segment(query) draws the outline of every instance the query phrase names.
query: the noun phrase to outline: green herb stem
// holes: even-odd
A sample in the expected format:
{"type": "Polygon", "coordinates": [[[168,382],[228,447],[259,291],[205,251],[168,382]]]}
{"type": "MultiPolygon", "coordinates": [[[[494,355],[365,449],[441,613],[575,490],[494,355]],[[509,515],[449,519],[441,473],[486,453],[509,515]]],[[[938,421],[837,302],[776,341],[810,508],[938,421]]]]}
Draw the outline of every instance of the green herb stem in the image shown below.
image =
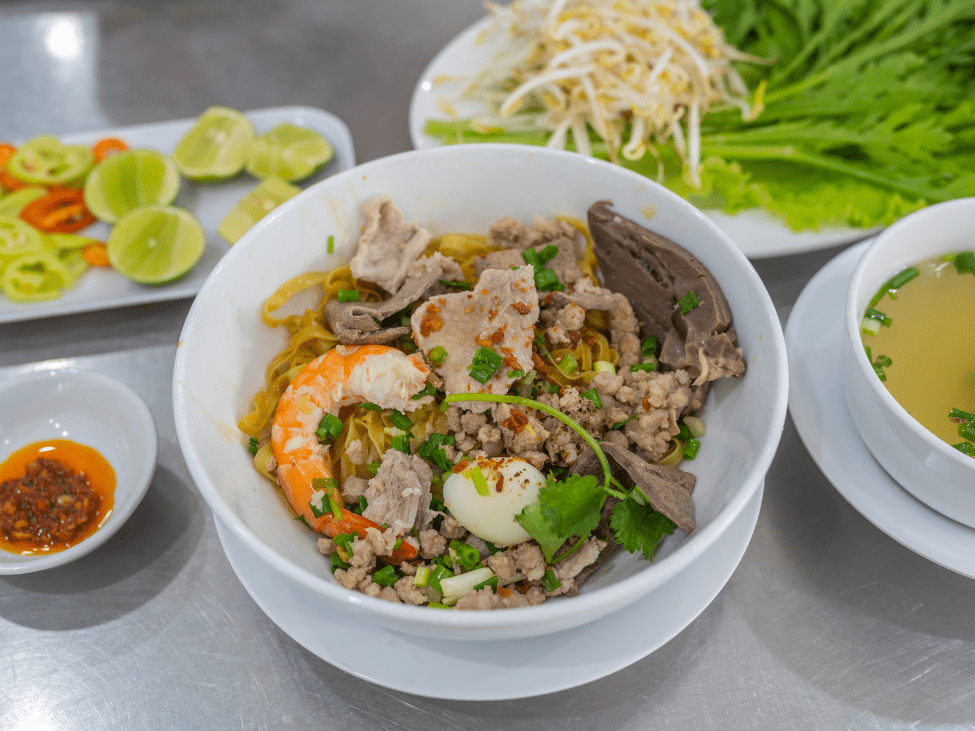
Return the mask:
{"type": "Polygon", "coordinates": [[[462,393],[446,395],[445,403],[453,403],[465,401],[479,401],[514,404],[537,410],[558,419],[577,432],[597,456],[604,473],[604,485],[607,492],[614,495],[619,494],[610,487],[612,477],[610,468],[606,455],[593,437],[579,424],[563,413],[543,403],[523,397],[505,394],[462,393]]]}

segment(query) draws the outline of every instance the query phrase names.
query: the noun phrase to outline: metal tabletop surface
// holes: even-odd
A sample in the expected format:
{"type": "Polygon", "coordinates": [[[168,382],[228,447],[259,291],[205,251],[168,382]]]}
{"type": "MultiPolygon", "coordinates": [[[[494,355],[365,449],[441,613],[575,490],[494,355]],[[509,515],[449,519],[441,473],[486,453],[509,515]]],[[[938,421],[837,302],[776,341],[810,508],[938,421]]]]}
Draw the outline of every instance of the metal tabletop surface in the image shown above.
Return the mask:
{"type": "MultiPolygon", "coordinates": [[[[435,700],[383,689],[338,670],[295,643],[264,615],[239,582],[222,550],[211,515],[190,478],[176,439],[171,403],[171,378],[177,340],[191,303],[190,299],[0,325],[0,367],[5,375],[41,361],[62,360],[117,376],[142,394],[157,420],[160,443],[158,468],[147,495],[124,529],[90,555],[60,569],[0,579],[0,728],[15,731],[122,729],[401,729],[975,729],[975,581],[933,564],[881,532],[845,501],[818,469],[789,419],[769,475],[758,525],[744,558],[725,588],[700,616],[666,645],[623,671],[570,690],[521,700],[481,702],[435,700]]],[[[330,111],[349,125],[360,163],[411,148],[406,117],[414,84],[428,62],[445,43],[484,13],[475,0],[92,0],[85,2],[0,2],[0,140],[194,117],[213,103],[245,110],[301,104],[330,111]]],[[[784,322],[808,280],[841,248],[755,261],[784,322]]]]}

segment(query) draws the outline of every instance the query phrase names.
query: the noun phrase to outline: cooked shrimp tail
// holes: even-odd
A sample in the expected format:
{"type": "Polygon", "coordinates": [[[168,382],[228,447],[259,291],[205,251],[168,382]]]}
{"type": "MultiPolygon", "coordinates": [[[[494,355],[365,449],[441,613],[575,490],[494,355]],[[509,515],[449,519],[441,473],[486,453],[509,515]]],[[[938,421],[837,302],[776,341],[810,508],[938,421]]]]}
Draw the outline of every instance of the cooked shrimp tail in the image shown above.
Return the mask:
{"type": "MultiPolygon", "coordinates": [[[[277,479],[293,510],[317,533],[335,534],[354,531],[362,537],[369,527],[381,528],[374,523],[343,509],[341,519],[336,519],[329,504],[343,506],[339,489],[334,480],[328,446],[320,442],[316,432],[326,413],[336,417],[343,406],[359,402],[372,402],[382,407],[410,411],[429,402],[432,397],[412,400],[425,385],[429,369],[419,354],[408,355],[397,349],[383,345],[343,346],[339,345],[307,364],[298,374],[281,397],[274,415],[271,433],[272,450],[277,463],[277,479]],[[327,528],[334,520],[337,526],[327,528]]],[[[404,558],[412,547],[405,541],[398,554],[404,558]]]]}

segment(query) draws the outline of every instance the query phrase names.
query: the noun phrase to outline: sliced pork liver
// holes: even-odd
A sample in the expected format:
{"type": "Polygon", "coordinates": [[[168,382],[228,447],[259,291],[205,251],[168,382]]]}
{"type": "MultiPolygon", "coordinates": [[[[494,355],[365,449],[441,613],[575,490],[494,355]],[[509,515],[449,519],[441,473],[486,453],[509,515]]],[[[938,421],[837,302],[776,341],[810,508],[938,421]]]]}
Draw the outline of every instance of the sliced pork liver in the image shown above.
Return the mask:
{"type": "Polygon", "coordinates": [[[745,361],[738,346],[730,308],[716,280],[702,263],[680,245],[611,211],[606,200],[591,205],[588,214],[588,223],[606,285],[611,290],[625,294],[647,329],[663,341],[660,362],[674,369],[686,368],[698,385],[723,377],[741,375],[745,369],[745,361]],[[684,314],[677,301],[693,290],[700,304],[684,314]]]}

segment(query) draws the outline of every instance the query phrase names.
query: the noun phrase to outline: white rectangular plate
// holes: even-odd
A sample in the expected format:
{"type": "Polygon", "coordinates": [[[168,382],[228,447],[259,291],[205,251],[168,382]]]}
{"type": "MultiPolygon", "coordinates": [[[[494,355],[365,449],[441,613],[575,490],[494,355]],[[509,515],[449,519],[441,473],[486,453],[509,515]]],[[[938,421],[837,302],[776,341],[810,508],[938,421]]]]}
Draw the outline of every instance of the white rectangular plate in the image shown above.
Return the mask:
{"type": "MultiPolygon", "coordinates": [[[[207,235],[206,249],[196,267],[183,279],[166,286],[148,287],[129,281],[111,269],[92,268],[82,276],[74,287],[55,300],[36,303],[14,303],[0,295],[0,323],[21,321],[149,303],[193,297],[229,246],[217,233],[220,222],[239,200],[257,184],[257,180],[245,173],[226,182],[196,183],[183,179],[181,190],[174,204],[193,212],[199,219],[207,235]]],[[[288,122],[317,131],[327,138],[334,147],[335,155],[323,171],[301,183],[301,187],[306,187],[325,177],[355,166],[355,156],[351,135],[347,127],[338,117],[317,108],[291,106],[245,111],[259,135],[281,123],[288,122]]],[[[103,137],[119,137],[131,148],[150,148],[169,155],[196,119],[182,119],[164,122],[111,128],[59,136],[66,143],[91,143],[103,137]]],[[[111,229],[106,223],[96,223],[79,233],[104,241],[111,229]]]]}

